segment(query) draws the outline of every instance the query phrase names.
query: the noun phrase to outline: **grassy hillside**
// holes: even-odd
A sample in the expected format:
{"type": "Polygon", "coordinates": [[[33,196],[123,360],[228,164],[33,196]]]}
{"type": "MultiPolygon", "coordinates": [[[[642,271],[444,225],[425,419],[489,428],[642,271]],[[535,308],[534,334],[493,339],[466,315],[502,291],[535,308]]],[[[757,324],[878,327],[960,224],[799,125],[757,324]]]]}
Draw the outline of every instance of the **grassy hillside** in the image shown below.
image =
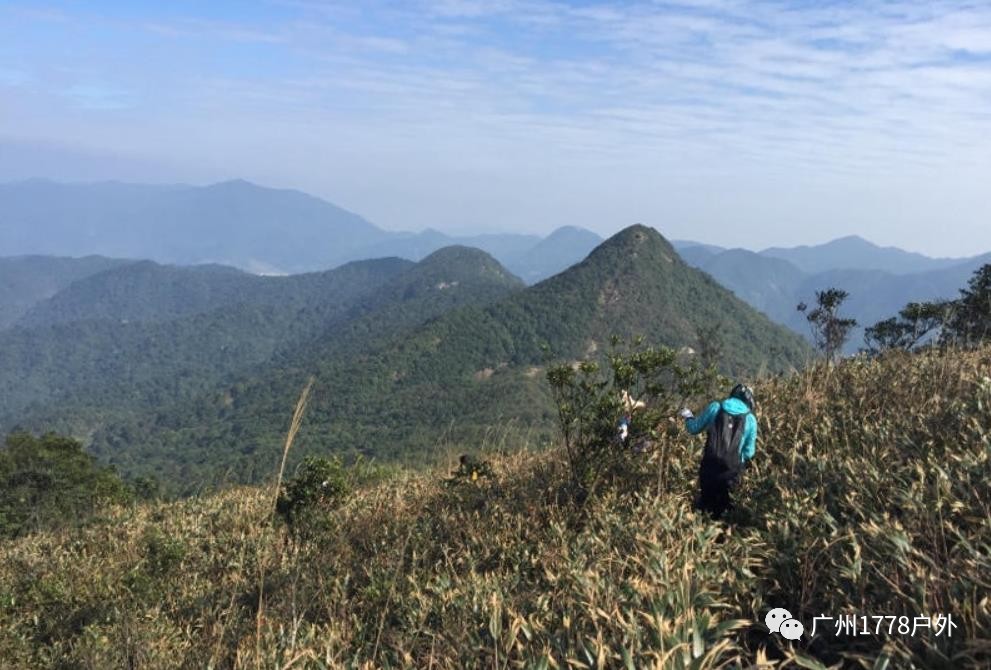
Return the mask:
{"type": "Polygon", "coordinates": [[[767,381],[757,386],[761,440],[740,494],[741,508],[727,527],[690,511],[701,441],[673,428],[652,453],[630,458],[630,473],[579,510],[556,499],[565,471],[562,451],[492,455],[493,476],[444,484],[450,470],[386,475],[366,467],[352,474],[354,490],[337,508],[318,513],[308,535],[291,537],[280,522],[270,528],[273,489],[235,489],[205,499],[113,509],[81,530],[40,534],[0,545],[0,655],[9,667],[408,667],[463,668],[749,667],[982,668],[991,663],[991,459],[991,349],[854,361],[767,381]],[[812,617],[844,614],[917,617],[950,614],[956,627],[949,636],[932,632],[835,637],[831,626],[810,640],[812,617]],[[769,634],[761,622],[772,607],[787,607],[807,628],[798,643],[769,634]]]}

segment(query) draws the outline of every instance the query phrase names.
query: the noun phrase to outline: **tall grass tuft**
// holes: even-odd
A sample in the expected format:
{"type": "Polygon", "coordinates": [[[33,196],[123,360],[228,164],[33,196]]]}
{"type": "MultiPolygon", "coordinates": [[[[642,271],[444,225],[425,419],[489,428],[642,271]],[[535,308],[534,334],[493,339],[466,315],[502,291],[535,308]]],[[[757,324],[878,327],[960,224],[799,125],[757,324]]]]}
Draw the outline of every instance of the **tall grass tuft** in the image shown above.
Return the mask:
{"type": "MultiPolygon", "coordinates": [[[[283,449],[282,456],[277,476],[275,480],[272,495],[272,501],[267,518],[262,521],[262,528],[269,528],[275,516],[287,460],[291,449],[302,423],[311,390],[316,379],[311,377],[301,392],[293,412],[283,449]]],[[[256,667],[260,667],[261,655],[261,638],[262,624],[264,617],[264,597],[265,573],[270,555],[271,542],[261,542],[260,547],[261,554],[258,559],[259,572],[258,589],[258,599],[256,619],[256,667]]]]}

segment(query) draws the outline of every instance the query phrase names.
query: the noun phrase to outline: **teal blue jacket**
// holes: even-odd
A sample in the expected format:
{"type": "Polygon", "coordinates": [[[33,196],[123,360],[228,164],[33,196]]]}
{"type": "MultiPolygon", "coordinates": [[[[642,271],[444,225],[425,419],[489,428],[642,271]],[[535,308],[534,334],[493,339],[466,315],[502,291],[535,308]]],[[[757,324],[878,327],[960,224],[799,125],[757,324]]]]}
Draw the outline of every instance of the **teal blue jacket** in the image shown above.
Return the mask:
{"type": "Polygon", "coordinates": [[[720,402],[715,400],[707,406],[701,415],[686,420],[686,428],[690,434],[697,434],[710,427],[721,408],[728,413],[735,416],[746,414],[744,430],[740,444],[740,454],[741,462],[746,462],[754,456],[756,440],[758,431],[756,418],[743,401],[735,398],[728,398],[720,402]]]}

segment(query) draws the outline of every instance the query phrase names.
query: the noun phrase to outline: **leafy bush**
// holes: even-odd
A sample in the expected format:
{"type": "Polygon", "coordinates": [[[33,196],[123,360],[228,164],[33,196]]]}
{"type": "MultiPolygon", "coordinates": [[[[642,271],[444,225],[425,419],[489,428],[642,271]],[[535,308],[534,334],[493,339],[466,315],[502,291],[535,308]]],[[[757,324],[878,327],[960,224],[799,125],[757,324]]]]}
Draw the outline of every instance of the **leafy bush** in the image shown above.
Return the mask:
{"type": "Polygon", "coordinates": [[[283,485],[280,490],[275,509],[291,530],[300,531],[305,527],[317,521],[320,514],[337,506],[347,495],[351,488],[347,472],[339,458],[310,457],[305,458],[298,468],[294,477],[283,485]]]}
{"type": "Polygon", "coordinates": [[[961,289],[959,299],[953,302],[952,312],[947,321],[947,334],[953,343],[966,346],[974,346],[991,339],[991,264],[987,264],[978,269],[970,279],[967,287],[961,289]]]}
{"type": "Polygon", "coordinates": [[[637,339],[624,351],[614,337],[613,350],[608,354],[605,368],[596,361],[588,360],[570,364],[560,364],[549,367],[547,374],[558,413],[558,422],[570,469],[570,487],[576,501],[583,502],[609,473],[617,474],[630,459],[658,439],[666,422],[686,400],[712,388],[719,378],[712,367],[703,367],[698,360],[685,361],[673,348],[644,346],[641,339],[637,339]],[[618,434],[619,422],[628,412],[630,421],[628,436],[623,441],[618,434]],[[644,407],[634,410],[631,406],[639,404],[644,407]]]}
{"type": "Polygon", "coordinates": [[[77,523],[89,516],[101,506],[128,501],[131,493],[113,469],[97,465],[93,457],[86,453],[78,441],[53,434],[37,437],[24,433],[8,435],[5,448],[0,449],[0,537],[20,535],[42,529],[77,523]]]}

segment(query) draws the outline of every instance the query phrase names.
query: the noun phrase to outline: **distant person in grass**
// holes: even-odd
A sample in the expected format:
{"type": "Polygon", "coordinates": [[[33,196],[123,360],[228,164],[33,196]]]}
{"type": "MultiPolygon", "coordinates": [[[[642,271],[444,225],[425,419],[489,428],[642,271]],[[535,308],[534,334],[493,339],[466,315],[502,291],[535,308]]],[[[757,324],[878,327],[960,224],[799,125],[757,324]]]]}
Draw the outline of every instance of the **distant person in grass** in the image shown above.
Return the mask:
{"type": "Polygon", "coordinates": [[[744,466],[754,456],[757,433],[757,420],[753,413],[755,404],[752,388],[738,383],[725,400],[711,402],[697,418],[687,407],[678,413],[685,419],[686,430],[694,435],[707,430],[707,438],[699,471],[700,494],[695,507],[706,512],[718,519],[732,507],[731,492],[738,482],[744,466]]]}

